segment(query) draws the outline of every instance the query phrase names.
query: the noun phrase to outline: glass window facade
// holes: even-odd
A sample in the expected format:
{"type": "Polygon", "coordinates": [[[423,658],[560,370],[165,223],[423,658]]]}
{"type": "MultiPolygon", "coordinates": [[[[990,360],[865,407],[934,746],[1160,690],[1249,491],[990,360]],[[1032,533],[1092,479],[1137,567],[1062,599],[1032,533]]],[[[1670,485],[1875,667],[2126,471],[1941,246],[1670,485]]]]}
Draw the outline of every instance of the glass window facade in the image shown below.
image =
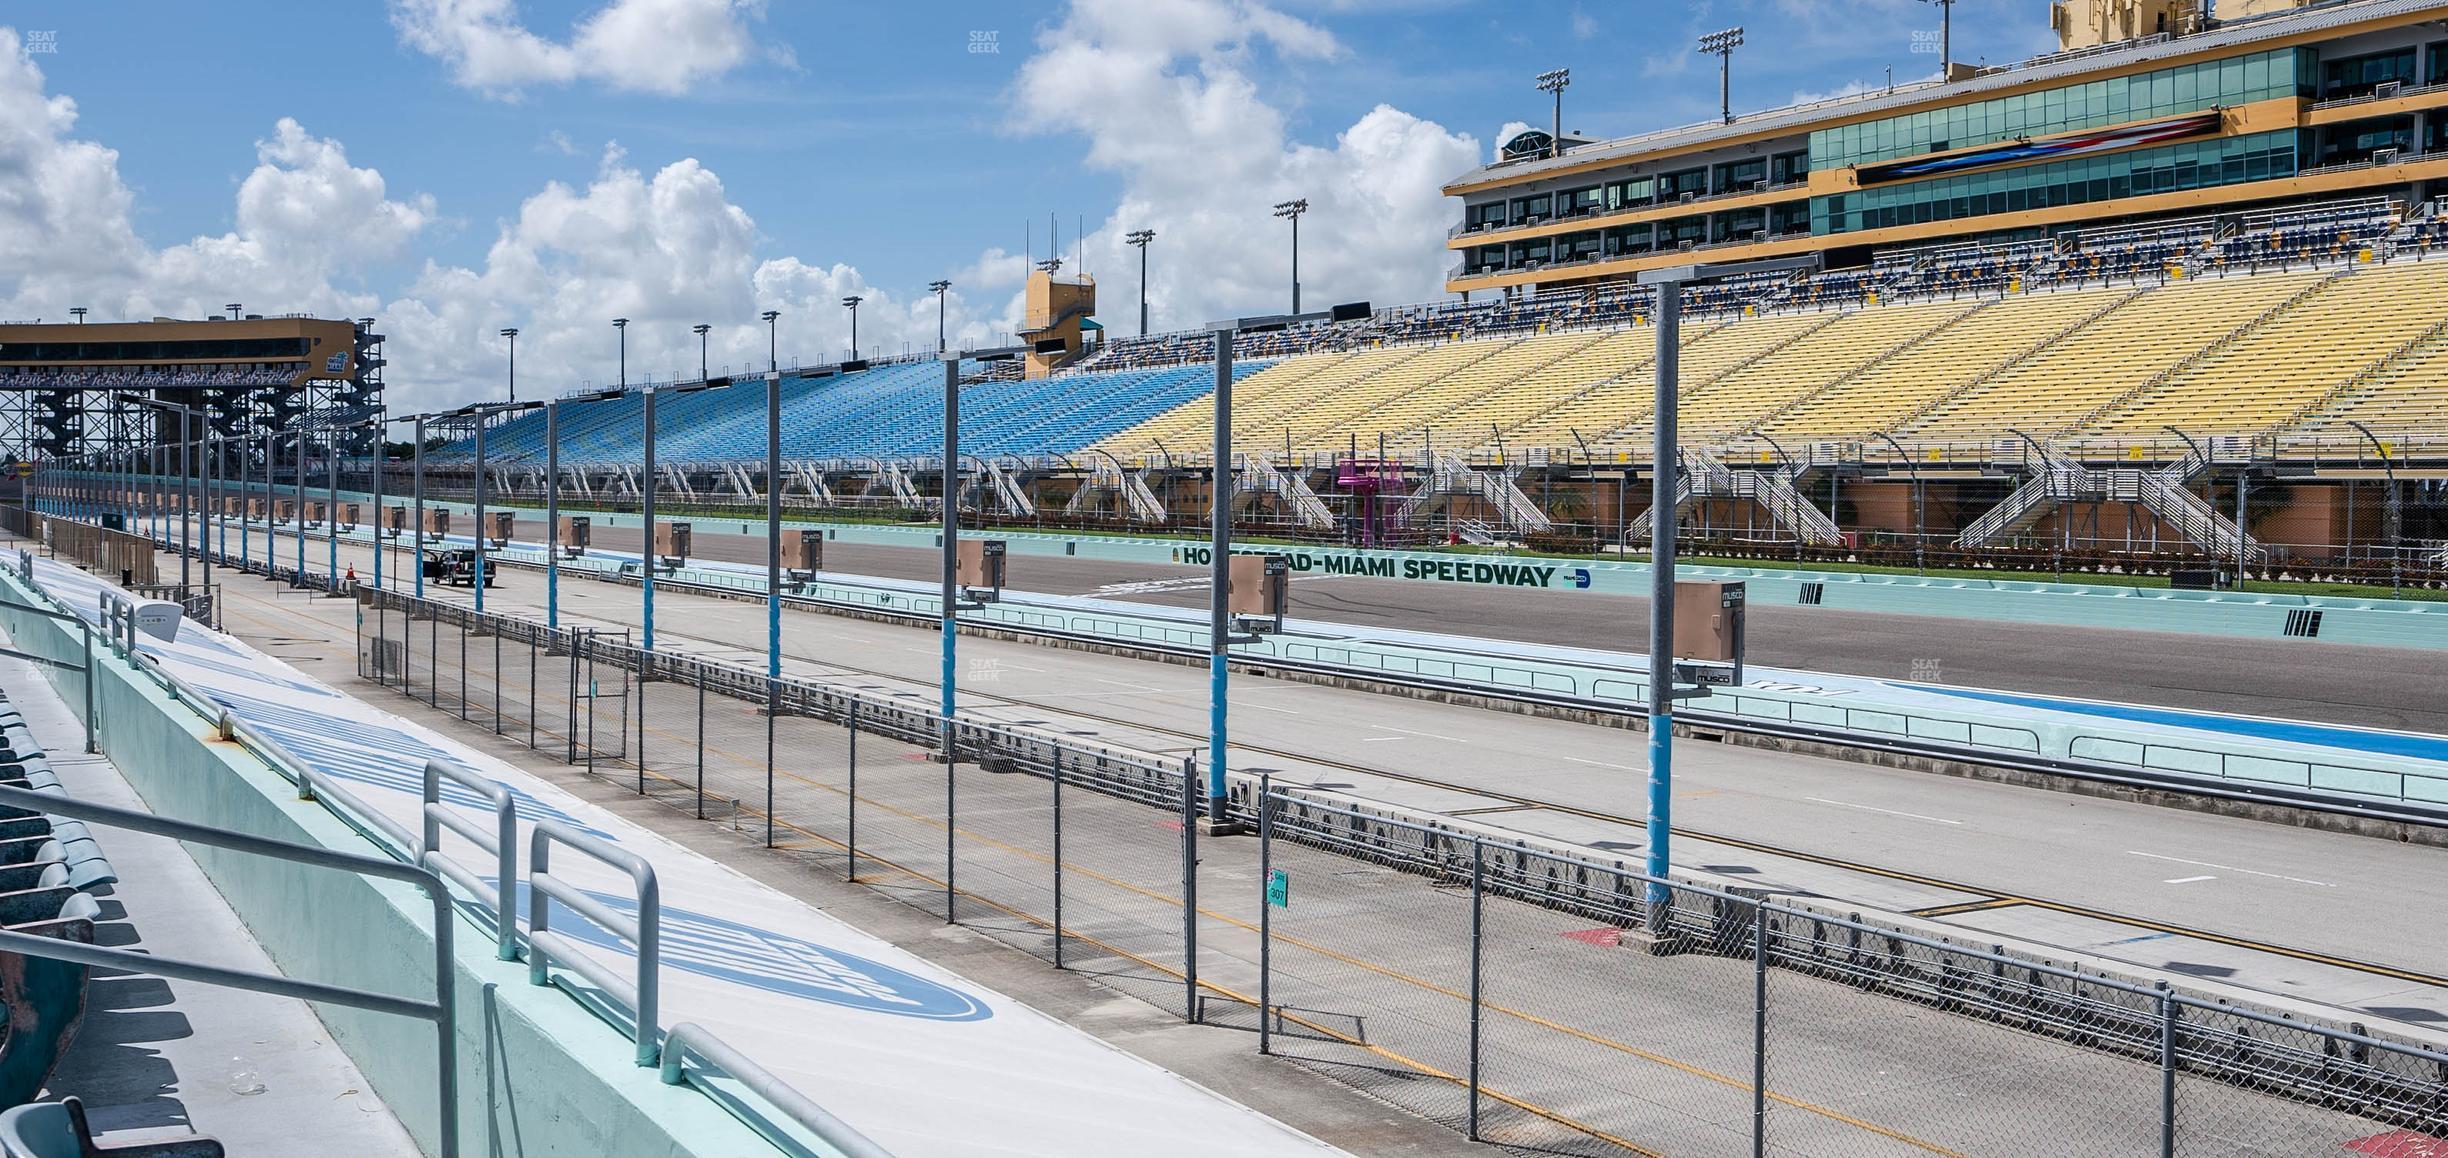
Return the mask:
{"type": "Polygon", "coordinates": [[[2329,99],[2367,95],[2382,83],[2395,82],[2410,85],[2419,83],[2417,68],[2418,50],[2411,45],[2400,49],[2368,55],[2324,61],[2321,66],[2321,99],[2329,99]]]}
{"type": "Polygon", "coordinates": [[[2289,176],[2298,170],[2298,133],[2279,131],[2167,146],[1865,190],[1813,199],[1813,232],[1842,233],[2100,201],[2289,176]]]}
{"type": "Polygon", "coordinates": [[[2293,49],[2281,49],[1843,126],[1812,132],[1809,152],[1812,168],[1825,169],[1990,143],[2022,136],[2036,137],[2297,94],[2304,57],[2293,49]]]}
{"type": "Polygon", "coordinates": [[[1704,196],[1708,191],[1708,170],[1704,167],[1676,171],[1665,174],[1659,178],[1659,199],[1663,201],[1675,200],[1685,193],[1704,196]]]}

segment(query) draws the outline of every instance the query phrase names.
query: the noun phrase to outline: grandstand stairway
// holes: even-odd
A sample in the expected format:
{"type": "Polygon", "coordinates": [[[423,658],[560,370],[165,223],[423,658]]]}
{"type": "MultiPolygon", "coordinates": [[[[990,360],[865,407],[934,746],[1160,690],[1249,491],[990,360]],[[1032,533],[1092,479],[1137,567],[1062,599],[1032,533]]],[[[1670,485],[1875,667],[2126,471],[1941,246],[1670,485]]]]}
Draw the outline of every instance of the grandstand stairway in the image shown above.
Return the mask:
{"type": "Polygon", "coordinates": [[[1338,525],[1334,513],[1308,484],[1300,469],[1279,464],[1265,454],[1246,456],[1239,466],[1234,491],[1237,500],[1244,495],[1269,494],[1307,530],[1332,530],[1338,525]]]}
{"type": "MultiPolygon", "coordinates": [[[[2001,451],[2013,448],[2012,462],[2031,476],[2004,500],[1967,526],[1956,539],[1966,550],[1988,546],[2026,531],[2047,515],[2070,503],[2140,503],[2183,538],[2223,558],[2235,557],[2240,546],[2244,557],[2257,563],[2266,552],[2230,520],[2188,489],[2184,483],[2210,463],[2199,448],[2175,465],[2156,470],[2127,467],[2092,469],[2041,446],[2008,441],[1998,444],[2001,451]]],[[[2006,465],[2007,456],[2001,453],[1999,465],[2006,465]]]]}
{"type": "MultiPolygon", "coordinates": [[[[1804,468],[1734,469],[1709,450],[1685,446],[1681,473],[1676,490],[1675,513],[1678,519],[1694,500],[1752,500],[1770,517],[1772,525],[1814,545],[1834,545],[1843,542],[1841,529],[1792,485],[1804,468]]],[[[1627,524],[1626,543],[1649,538],[1654,507],[1627,524]]]]}
{"type": "Polygon", "coordinates": [[[1110,494],[1118,496],[1120,506],[1131,521],[1147,524],[1161,524],[1167,522],[1167,510],[1145,482],[1143,470],[1126,470],[1107,456],[1100,456],[1090,474],[1073,492],[1065,508],[1066,513],[1076,515],[1092,513],[1096,496],[1110,494]]]}
{"type": "Polygon", "coordinates": [[[1407,497],[1398,517],[1405,525],[1440,508],[1451,496],[1466,495],[1478,498],[1497,512],[1507,528],[1515,534],[1548,532],[1554,528],[1551,520],[1517,485],[1520,468],[1502,467],[1490,470],[1476,470],[1458,456],[1442,452],[1432,459],[1428,475],[1417,490],[1407,497]]]}

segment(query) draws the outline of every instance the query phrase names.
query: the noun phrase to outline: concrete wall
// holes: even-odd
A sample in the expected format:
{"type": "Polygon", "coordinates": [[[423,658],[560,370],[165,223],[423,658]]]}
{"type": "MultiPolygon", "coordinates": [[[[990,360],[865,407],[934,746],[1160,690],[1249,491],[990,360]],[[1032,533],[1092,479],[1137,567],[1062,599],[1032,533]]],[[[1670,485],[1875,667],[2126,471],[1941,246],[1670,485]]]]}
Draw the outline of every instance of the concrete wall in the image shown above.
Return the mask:
{"type": "MultiPolygon", "coordinates": [[[[692,1155],[712,1158],[781,1152],[694,1088],[662,1086],[654,1071],[633,1065],[631,1042],[558,989],[532,987],[523,964],[494,960],[491,936],[464,918],[456,928],[461,1153],[509,1158],[619,1158],[692,1155]]],[[[281,969],[292,976],[429,999],[433,991],[430,902],[413,887],[200,846],[189,846],[198,863],[281,969]]],[[[100,663],[95,698],[103,749],[157,815],[361,854],[376,847],[317,803],[300,802],[292,784],[119,659],[100,663]]],[[[316,1006],[328,1028],[427,1153],[437,1153],[433,1031],[429,1022],[345,1008],[316,1006]]],[[[73,626],[0,606],[0,624],[20,649],[73,661],[81,645],[73,626]]],[[[81,703],[81,675],[54,669],[53,681],[68,703],[81,703]]],[[[12,602],[44,603],[10,572],[0,582],[12,602]]]]}

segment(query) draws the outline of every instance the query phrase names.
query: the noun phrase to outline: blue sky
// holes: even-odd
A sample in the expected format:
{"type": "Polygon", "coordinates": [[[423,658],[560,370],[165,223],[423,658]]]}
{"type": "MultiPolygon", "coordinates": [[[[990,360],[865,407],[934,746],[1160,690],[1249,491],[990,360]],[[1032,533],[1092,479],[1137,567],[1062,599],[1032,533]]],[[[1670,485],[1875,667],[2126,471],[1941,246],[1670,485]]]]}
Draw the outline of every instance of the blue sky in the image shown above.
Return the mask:
{"type": "MultiPolygon", "coordinates": [[[[130,239],[102,257],[0,277],[8,317],[59,311],[61,294],[171,313],[239,299],[251,308],[373,311],[431,348],[394,357],[444,395],[474,390],[489,364],[478,348],[498,323],[538,327],[520,359],[544,372],[600,377],[593,314],[637,313],[632,349],[649,367],[694,357],[685,319],[740,314],[777,295],[805,325],[783,344],[811,356],[844,344],[834,291],[869,292],[861,327],[869,345],[931,340],[934,307],[923,283],[943,275],[961,284],[955,328],[991,340],[1008,313],[1026,228],[1042,256],[1049,212],[1068,241],[1085,219],[1089,262],[1118,300],[1136,291],[1117,234],[1145,223],[1160,231],[1152,286],[1160,323],[1188,324],[1280,281],[1282,229],[1265,211],[1281,195],[1309,195],[1303,274],[1316,300],[1435,297],[1446,218],[1433,186],[1488,150],[1506,121],[1546,121],[1531,75],[1569,66],[1566,127],[1609,137],[1713,116],[1714,62],[1690,50],[1696,33],[1740,23],[1749,35],[1733,66],[1738,111],[1934,71],[1912,34],[1936,29],[1936,8],[1919,0],[1712,3],[1384,0],[1081,0],[1074,3],[809,3],[796,0],[404,0],[272,5],[19,0],[0,22],[56,49],[19,57],[41,98],[73,100],[73,122],[1,159],[87,189],[85,143],[113,150],[130,239]],[[581,29],[608,9],[733,33],[707,63],[672,77],[638,79],[692,52],[667,32],[610,34],[592,66],[581,29]],[[585,268],[590,228],[647,256],[703,240],[734,264],[631,260],[635,285],[620,268],[585,268]],[[485,71],[447,47],[479,35],[553,63],[485,71]],[[578,217],[548,219],[535,200],[558,182],[578,217]],[[389,224],[372,232],[332,226],[378,202],[389,224]],[[308,170],[362,187],[336,202],[308,170]],[[638,209],[594,215],[627,190],[638,209]]],[[[2050,46],[2038,0],[1962,0],[1955,21],[1958,59],[2014,60],[2050,46]]],[[[56,206],[57,220],[12,223],[56,229],[108,207],[56,206]]],[[[747,327],[727,325],[718,340],[745,356],[747,327]]]]}

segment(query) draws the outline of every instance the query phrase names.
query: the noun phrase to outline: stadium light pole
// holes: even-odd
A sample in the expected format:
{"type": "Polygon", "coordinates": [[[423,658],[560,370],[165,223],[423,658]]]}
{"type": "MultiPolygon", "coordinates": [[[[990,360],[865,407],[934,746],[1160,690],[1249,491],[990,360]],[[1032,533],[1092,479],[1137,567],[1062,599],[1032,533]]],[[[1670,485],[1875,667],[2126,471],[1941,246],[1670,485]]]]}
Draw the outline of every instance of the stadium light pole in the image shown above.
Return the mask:
{"type": "Polygon", "coordinates": [[[630,320],[625,317],[614,318],[612,323],[616,329],[618,336],[618,383],[622,388],[626,387],[625,362],[626,329],[630,320]]]}
{"type": "Polygon", "coordinates": [[[642,526],[641,579],[641,651],[654,651],[654,575],[659,558],[656,536],[656,494],[659,489],[656,458],[657,428],[657,392],[649,383],[643,390],[642,419],[642,469],[640,481],[642,526]]]}
{"type": "Polygon", "coordinates": [[[1029,353],[1029,347],[1019,345],[962,351],[945,350],[939,356],[943,366],[943,430],[941,470],[940,651],[940,707],[945,758],[951,761],[957,687],[957,613],[961,608],[957,561],[960,473],[959,414],[960,367],[963,361],[993,362],[1010,361],[1029,353]]]}
{"type": "Polygon", "coordinates": [[[938,354],[947,349],[946,330],[946,309],[947,295],[952,283],[947,279],[939,279],[929,283],[927,288],[938,298],[938,354]]]}
{"type": "Polygon", "coordinates": [[[508,341],[508,401],[516,402],[515,387],[515,340],[520,332],[516,327],[501,328],[498,333],[508,341]]]}
{"type": "Polygon", "coordinates": [[[1569,69],[1557,69],[1539,73],[1535,82],[1538,90],[1552,95],[1554,99],[1553,130],[1551,137],[1550,157],[1560,156],[1562,151],[1561,120],[1561,93],[1569,84],[1569,69]]]}
{"type": "Polygon", "coordinates": [[[1652,475],[1651,568],[1647,716],[1649,760],[1646,827],[1647,931],[1652,938],[1663,937],[1671,894],[1665,883],[1670,872],[1673,706],[1675,698],[1673,618],[1679,471],[1670,465],[1678,461],[1678,364],[1681,296],[1684,286],[1747,274],[1819,268],[1822,258],[1818,253],[1792,257],[1671,267],[1640,272],[1635,281],[1653,287],[1656,334],[1652,475]]]}
{"type": "Polygon", "coordinates": [[[699,382],[708,381],[707,360],[707,351],[708,335],[712,327],[706,323],[698,323],[692,327],[692,332],[700,338],[700,373],[699,382]]]}
{"type": "Polygon", "coordinates": [[[229,320],[234,322],[242,319],[242,304],[237,302],[226,303],[229,320]]]}
{"type": "Polygon", "coordinates": [[[1233,641],[1230,616],[1231,509],[1234,489],[1232,424],[1233,344],[1239,334],[1281,330],[1297,324],[1366,320],[1371,314],[1368,303],[1352,303],[1315,313],[1246,317],[1209,322],[1205,328],[1212,335],[1215,382],[1212,396],[1214,425],[1210,495],[1210,609],[1209,624],[1210,726],[1207,785],[1210,828],[1221,830],[1227,821],[1226,759],[1229,749],[1229,647],[1233,641]]]}
{"type": "Polygon", "coordinates": [[[413,420],[412,475],[412,500],[413,506],[411,522],[413,582],[413,595],[421,599],[423,595],[425,569],[422,554],[425,479],[424,460],[428,414],[420,413],[409,417],[413,420]]]}
{"type": "Polygon", "coordinates": [[[1146,337],[1148,330],[1147,279],[1148,247],[1157,234],[1151,229],[1139,229],[1125,234],[1124,241],[1139,250],[1139,281],[1138,290],[1139,336],[1146,337]]]}
{"type": "MultiPolygon", "coordinates": [[[[769,700],[778,693],[782,654],[779,585],[780,562],[779,529],[780,514],[778,490],[770,473],[767,482],[767,509],[766,514],[768,578],[767,636],[768,648],[767,668],[769,700]]],[[[767,375],[767,455],[769,472],[778,469],[779,441],[778,311],[768,309],[759,316],[769,327],[769,365],[767,375]]],[[[779,704],[769,701],[769,713],[779,704]]]]}
{"type": "Polygon", "coordinates": [[[1948,79],[1951,73],[1951,24],[1952,8],[1956,0],[1924,0],[1937,6],[1941,14],[1941,37],[1940,44],[1941,66],[1941,80],[1948,79]]]}
{"type": "Polygon", "coordinates": [[[473,404],[452,412],[452,416],[471,416],[475,424],[473,443],[474,463],[473,507],[474,515],[473,608],[480,615],[484,609],[489,533],[485,523],[487,493],[485,441],[486,424],[494,415],[516,413],[541,408],[541,402],[507,402],[498,404],[473,404]]]}
{"type": "Polygon", "coordinates": [[[78,306],[71,308],[69,312],[74,316],[78,324],[83,324],[85,318],[88,312],[87,307],[78,306]]]}
{"type": "Polygon", "coordinates": [[[1291,313],[1297,316],[1300,312],[1300,282],[1298,260],[1298,220],[1308,211],[1309,205],[1305,198],[1289,200],[1277,203],[1273,209],[1273,216],[1289,220],[1291,227],[1291,313]]]}
{"type": "Polygon", "coordinates": [[[1720,81],[1721,115],[1724,122],[1731,123],[1734,119],[1730,110],[1730,59],[1732,51],[1744,43],[1744,28],[1737,26],[1700,36],[1698,43],[1699,53],[1718,55],[1720,59],[1720,81]]]}
{"type": "Polygon", "coordinates": [[[863,296],[854,294],[842,297],[841,301],[848,311],[850,328],[849,359],[855,361],[858,357],[857,321],[858,317],[858,306],[863,300],[863,296]]]}

